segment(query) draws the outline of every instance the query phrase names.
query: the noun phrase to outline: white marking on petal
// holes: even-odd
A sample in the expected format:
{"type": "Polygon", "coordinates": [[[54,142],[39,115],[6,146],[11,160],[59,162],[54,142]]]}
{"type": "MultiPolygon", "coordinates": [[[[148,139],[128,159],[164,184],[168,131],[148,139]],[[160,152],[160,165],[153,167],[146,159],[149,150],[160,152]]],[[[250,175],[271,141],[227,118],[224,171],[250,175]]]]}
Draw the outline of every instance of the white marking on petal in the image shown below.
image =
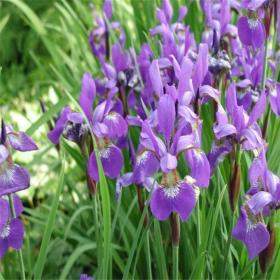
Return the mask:
{"type": "Polygon", "coordinates": [[[10,222],[8,222],[4,227],[0,235],[0,238],[3,239],[7,238],[10,234],[10,229],[11,231],[10,226],[10,222]]]}
{"type": "Polygon", "coordinates": [[[253,18],[249,18],[248,21],[248,22],[250,29],[255,29],[258,25],[258,19],[253,18]]]}
{"type": "Polygon", "coordinates": [[[141,165],[145,163],[148,157],[149,152],[148,151],[144,151],[144,152],[137,156],[137,165],[141,165]]]}
{"type": "Polygon", "coordinates": [[[257,225],[257,223],[255,223],[249,219],[247,217],[246,222],[246,229],[247,233],[255,229],[257,225]]]}
{"type": "Polygon", "coordinates": [[[176,197],[179,194],[180,188],[179,184],[178,184],[174,186],[164,187],[163,186],[164,195],[168,198],[172,198],[172,199],[176,197]]]}
{"type": "Polygon", "coordinates": [[[101,157],[106,159],[109,158],[110,154],[111,154],[111,150],[109,146],[108,148],[105,148],[99,151],[100,158],[101,157]]]}

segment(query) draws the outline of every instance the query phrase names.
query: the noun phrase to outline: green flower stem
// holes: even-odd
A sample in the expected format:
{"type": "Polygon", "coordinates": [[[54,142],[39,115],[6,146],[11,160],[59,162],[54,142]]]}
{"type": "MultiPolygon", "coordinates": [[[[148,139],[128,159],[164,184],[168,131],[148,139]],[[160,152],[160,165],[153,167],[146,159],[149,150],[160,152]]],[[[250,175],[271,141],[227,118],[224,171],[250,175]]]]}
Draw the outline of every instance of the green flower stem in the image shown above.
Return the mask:
{"type": "MultiPolygon", "coordinates": [[[[23,258],[22,249],[19,249],[17,253],[18,254],[20,270],[21,272],[21,279],[24,280],[26,279],[25,274],[25,270],[23,258]]],[[[14,204],[13,198],[11,194],[8,195],[9,201],[9,203],[12,214],[12,218],[16,218],[16,214],[14,204]]]]}
{"type": "Polygon", "coordinates": [[[172,260],[173,266],[172,275],[172,279],[178,279],[179,273],[179,264],[178,260],[179,254],[180,232],[180,222],[179,217],[177,213],[172,213],[171,217],[170,217],[172,236],[172,260]]]}

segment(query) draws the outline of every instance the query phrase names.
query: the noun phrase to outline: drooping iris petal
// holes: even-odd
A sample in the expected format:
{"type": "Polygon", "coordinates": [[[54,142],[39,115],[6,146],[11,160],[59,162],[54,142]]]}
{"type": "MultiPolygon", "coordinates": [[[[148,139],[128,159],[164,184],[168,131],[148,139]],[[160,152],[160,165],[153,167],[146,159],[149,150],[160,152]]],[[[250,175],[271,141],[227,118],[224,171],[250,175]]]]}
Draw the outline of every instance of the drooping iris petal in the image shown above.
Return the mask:
{"type": "Polygon", "coordinates": [[[14,164],[7,164],[4,168],[2,167],[1,166],[2,170],[0,170],[0,196],[20,191],[25,189],[29,187],[30,183],[30,179],[28,171],[24,168],[18,165],[14,164]]]}
{"type": "MultiPolygon", "coordinates": [[[[104,174],[110,178],[116,178],[119,174],[123,165],[123,157],[121,152],[119,148],[112,144],[107,147],[100,150],[99,153],[100,159],[104,170],[104,174]]],[[[92,179],[96,181],[99,181],[99,177],[98,168],[96,157],[94,152],[92,152],[88,161],[88,172],[92,179]]]]}
{"type": "Polygon", "coordinates": [[[6,161],[9,155],[9,153],[6,147],[5,146],[0,144],[0,164],[1,164],[6,161]]]}
{"type": "Polygon", "coordinates": [[[54,129],[48,133],[48,137],[50,141],[54,144],[58,144],[61,136],[63,132],[64,126],[68,119],[67,118],[68,114],[72,113],[70,107],[65,107],[62,112],[60,116],[55,125],[54,129]]]}
{"type": "Polygon", "coordinates": [[[4,199],[0,198],[0,207],[1,211],[0,218],[0,234],[1,232],[6,224],[7,224],[9,217],[9,211],[10,213],[9,205],[8,201],[4,199]]]}
{"type": "Polygon", "coordinates": [[[154,190],[151,196],[150,206],[152,214],[159,220],[162,221],[162,220],[166,220],[172,212],[173,210],[173,200],[172,198],[167,196],[165,192],[163,187],[160,186],[154,190]]]}
{"type": "Polygon", "coordinates": [[[248,46],[252,46],[256,48],[260,48],[264,42],[265,38],[265,29],[263,23],[257,18],[249,18],[245,16],[241,16],[238,21],[237,25],[238,29],[238,34],[240,39],[243,44],[248,46]]]}
{"type": "Polygon", "coordinates": [[[145,150],[144,151],[138,154],[136,158],[136,163],[133,172],[133,180],[135,184],[142,184],[145,180],[148,177],[152,176],[158,170],[159,166],[159,162],[153,153],[149,151],[145,150]]]}
{"type": "Polygon", "coordinates": [[[96,87],[95,82],[89,72],[88,72],[84,74],[82,80],[82,86],[79,100],[80,104],[80,105],[88,119],[91,120],[91,115],[93,102],[95,98],[96,92],[96,87]]]}
{"type": "Polygon", "coordinates": [[[7,134],[7,139],[8,137],[9,142],[13,149],[24,152],[26,151],[30,151],[37,150],[38,148],[37,146],[30,136],[23,132],[17,132],[19,133],[13,132],[11,132],[7,134]]]}
{"type": "Polygon", "coordinates": [[[196,185],[200,187],[208,187],[210,178],[210,166],[208,160],[206,156],[203,152],[198,150],[192,149],[193,150],[188,150],[186,153],[186,158],[191,170],[191,177],[193,177],[196,181],[196,185]]]}
{"type": "Polygon", "coordinates": [[[265,206],[266,206],[273,201],[273,199],[272,195],[268,192],[263,191],[259,191],[251,197],[247,203],[250,209],[255,215],[261,212],[265,206]]]}
{"type": "Polygon", "coordinates": [[[196,204],[197,196],[195,191],[192,186],[184,182],[177,185],[168,187],[159,186],[155,189],[152,194],[150,204],[151,210],[153,215],[159,220],[166,220],[172,212],[177,212],[180,216],[182,220],[186,220],[189,216],[192,210],[196,204]]]}
{"type": "Polygon", "coordinates": [[[126,135],[128,129],[126,121],[123,118],[120,114],[114,112],[110,112],[110,113],[106,115],[103,122],[107,127],[107,136],[112,139],[114,138],[118,138],[126,135]]]}
{"type": "Polygon", "coordinates": [[[255,223],[249,219],[247,215],[245,210],[241,207],[240,215],[236,225],[235,226],[232,233],[234,238],[240,240],[246,245],[249,255],[250,259],[252,259],[256,257],[262,251],[267,247],[269,242],[270,238],[269,232],[264,224],[259,222],[255,223]]]}
{"type": "Polygon", "coordinates": [[[165,153],[167,154],[162,157],[161,156],[160,164],[161,170],[166,173],[170,172],[171,171],[176,169],[177,165],[177,158],[173,155],[169,154],[171,153],[165,153]]]}
{"type": "Polygon", "coordinates": [[[13,219],[12,219],[9,226],[10,226],[10,232],[7,238],[9,247],[11,247],[17,250],[21,249],[23,243],[24,233],[24,228],[23,224],[21,220],[17,218],[13,219]]]}
{"type": "Polygon", "coordinates": [[[193,188],[193,187],[188,184],[184,183],[180,184],[180,189],[178,195],[174,198],[173,207],[173,211],[177,212],[180,216],[183,221],[187,220],[187,219],[191,213],[196,204],[197,198],[196,192],[193,188]]]}
{"type": "Polygon", "coordinates": [[[8,247],[8,241],[5,239],[0,238],[0,259],[2,259],[6,253],[8,249],[9,245],[8,247]]]}
{"type": "Polygon", "coordinates": [[[158,117],[159,129],[161,133],[163,133],[168,143],[170,140],[171,136],[173,132],[175,121],[175,104],[171,96],[169,95],[162,95],[160,98],[158,105],[157,113],[158,117]]]}

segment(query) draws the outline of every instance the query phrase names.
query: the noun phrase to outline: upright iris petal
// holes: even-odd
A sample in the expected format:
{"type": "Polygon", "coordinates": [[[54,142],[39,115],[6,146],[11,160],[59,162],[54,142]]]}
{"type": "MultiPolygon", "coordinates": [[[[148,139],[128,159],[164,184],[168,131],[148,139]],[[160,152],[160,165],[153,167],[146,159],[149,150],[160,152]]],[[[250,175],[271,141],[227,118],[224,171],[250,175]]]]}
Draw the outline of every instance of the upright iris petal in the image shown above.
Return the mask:
{"type": "Polygon", "coordinates": [[[37,150],[38,148],[34,141],[33,141],[31,137],[29,137],[26,133],[22,132],[8,132],[7,135],[8,140],[13,149],[23,152],[26,151],[30,151],[37,150]]]}
{"type": "Polygon", "coordinates": [[[85,114],[90,121],[91,119],[91,115],[93,102],[96,94],[96,86],[94,81],[90,73],[89,74],[88,72],[84,74],[82,80],[82,87],[80,97],[80,104],[85,114]]]}
{"type": "Polygon", "coordinates": [[[166,94],[161,96],[158,105],[157,113],[158,115],[159,131],[164,134],[165,138],[166,138],[167,142],[169,142],[172,134],[173,132],[175,121],[175,104],[171,96],[166,94]]]}

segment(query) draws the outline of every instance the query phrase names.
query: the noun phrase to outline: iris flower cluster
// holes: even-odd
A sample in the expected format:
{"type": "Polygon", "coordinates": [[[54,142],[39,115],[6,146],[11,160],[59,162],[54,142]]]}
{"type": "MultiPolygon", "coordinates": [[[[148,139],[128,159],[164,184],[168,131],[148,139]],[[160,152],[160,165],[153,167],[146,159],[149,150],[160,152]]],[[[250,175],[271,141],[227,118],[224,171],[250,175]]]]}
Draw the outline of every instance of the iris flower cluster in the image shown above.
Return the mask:
{"type": "Polygon", "coordinates": [[[3,258],[9,248],[13,248],[17,250],[21,249],[23,243],[24,233],[24,227],[19,215],[23,212],[23,206],[21,200],[16,194],[16,193],[30,187],[30,177],[28,171],[23,167],[13,162],[12,151],[17,151],[24,152],[38,150],[37,146],[29,136],[23,132],[15,132],[11,125],[6,125],[2,119],[2,124],[0,142],[0,221],[0,259],[3,258]]]}
{"type": "MultiPolygon", "coordinates": [[[[133,48],[125,49],[125,35],[119,23],[112,21],[112,6],[110,1],[105,0],[102,17],[94,14],[96,25],[89,35],[89,43],[93,54],[100,62],[102,74],[94,79],[90,73],[84,73],[79,101],[83,112],[74,112],[68,107],[64,108],[53,130],[47,135],[54,144],[58,144],[61,136],[78,144],[82,152],[87,154],[87,177],[94,186],[99,179],[96,155],[99,156],[106,176],[116,180],[116,193],[119,200],[122,188],[135,185],[150,192],[150,198],[147,202],[153,216],[159,220],[166,220],[174,213],[180,217],[182,221],[186,221],[195,207],[201,191],[209,186],[210,178],[226,156],[231,158],[232,171],[229,180],[229,196],[232,209],[235,211],[239,196],[241,172],[240,161],[242,153],[247,153],[252,160],[249,170],[250,189],[246,192],[237,222],[233,230],[233,237],[242,241],[246,246],[251,259],[257,256],[269,246],[270,234],[266,224],[271,214],[280,206],[280,179],[269,170],[266,159],[266,133],[270,113],[280,116],[280,85],[277,81],[279,72],[275,63],[278,58],[269,53],[270,30],[273,24],[271,18],[279,3],[267,0],[217,1],[201,0],[200,5],[204,13],[205,25],[200,44],[196,42],[190,28],[183,23],[189,12],[185,6],[180,7],[177,19],[174,18],[172,6],[168,0],[163,0],[161,8],[156,11],[158,25],[150,30],[150,36],[158,38],[158,50],[157,54],[147,42],[143,44],[138,54],[133,48]],[[214,115],[209,117],[213,122],[213,143],[210,151],[204,151],[202,146],[203,124],[201,109],[205,105],[213,107],[214,115]],[[130,170],[124,169],[123,150],[129,153],[130,170]],[[132,130],[139,133],[138,141],[134,142],[131,136],[132,130]],[[93,149],[92,136],[97,144],[97,151],[93,149]],[[237,19],[233,25],[233,13],[237,19]]],[[[274,28],[279,28],[279,15],[275,20],[274,28]]]]}

